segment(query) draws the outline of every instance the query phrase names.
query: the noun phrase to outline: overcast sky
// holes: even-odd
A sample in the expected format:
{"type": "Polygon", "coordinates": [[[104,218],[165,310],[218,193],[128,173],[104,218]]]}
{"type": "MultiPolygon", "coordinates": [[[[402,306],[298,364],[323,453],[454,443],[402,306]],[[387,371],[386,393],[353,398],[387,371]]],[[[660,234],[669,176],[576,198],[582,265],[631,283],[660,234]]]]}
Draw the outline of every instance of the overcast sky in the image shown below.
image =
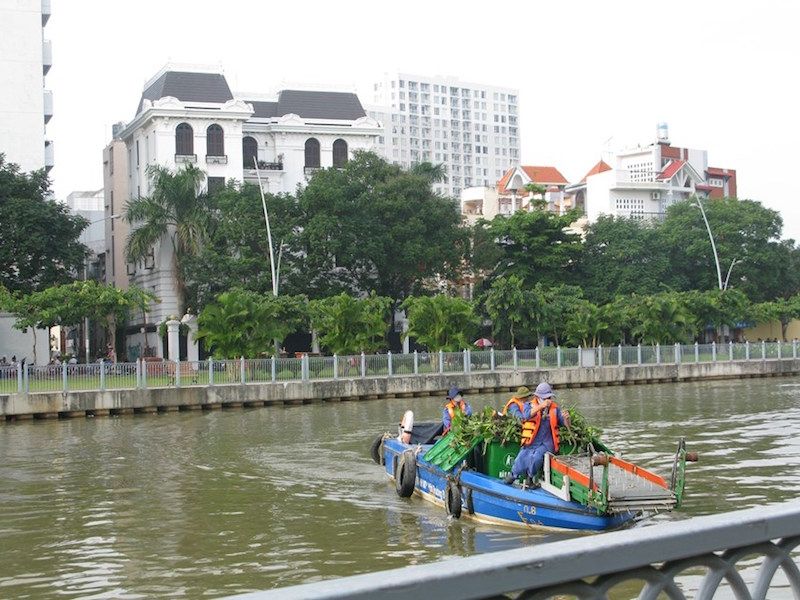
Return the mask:
{"type": "Polygon", "coordinates": [[[112,123],[131,120],[145,82],[168,61],[221,65],[233,91],[269,91],[289,82],[362,88],[384,72],[398,71],[428,75],[451,75],[467,81],[519,88],[522,165],[554,165],[571,181],[578,181],[601,156],[604,148],[654,141],[657,122],[667,121],[673,145],[708,150],[710,165],[737,169],[739,197],[755,199],[783,213],[785,236],[800,239],[800,204],[798,200],[798,63],[800,58],[799,5],[791,1],[741,2],[737,1],[495,2],[408,0],[402,2],[203,0],[53,0],[52,15],[44,34],[53,41],[53,66],[45,85],[54,91],[54,115],[47,132],[56,145],[56,166],[52,172],[57,198],[64,198],[70,191],[102,188],[102,148],[110,140],[112,123]]]}

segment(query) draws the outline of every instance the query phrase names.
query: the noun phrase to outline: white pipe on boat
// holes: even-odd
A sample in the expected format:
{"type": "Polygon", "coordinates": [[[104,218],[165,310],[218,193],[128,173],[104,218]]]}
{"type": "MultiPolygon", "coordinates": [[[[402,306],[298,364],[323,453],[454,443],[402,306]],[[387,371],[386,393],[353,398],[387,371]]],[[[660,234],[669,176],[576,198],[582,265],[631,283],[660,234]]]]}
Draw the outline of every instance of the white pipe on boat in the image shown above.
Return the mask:
{"type": "Polygon", "coordinates": [[[404,443],[409,444],[411,441],[411,434],[413,429],[414,419],[413,411],[407,409],[400,423],[399,430],[398,439],[404,443]]]}

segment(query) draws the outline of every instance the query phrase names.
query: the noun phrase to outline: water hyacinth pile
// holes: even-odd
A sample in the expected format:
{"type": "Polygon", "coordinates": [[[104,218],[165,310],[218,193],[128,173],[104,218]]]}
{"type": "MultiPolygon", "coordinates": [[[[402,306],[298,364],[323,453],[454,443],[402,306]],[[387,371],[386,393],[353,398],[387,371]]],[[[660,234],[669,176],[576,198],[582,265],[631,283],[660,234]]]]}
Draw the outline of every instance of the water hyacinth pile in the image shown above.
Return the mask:
{"type": "MultiPolygon", "coordinates": [[[[471,447],[478,439],[482,439],[485,443],[498,442],[503,445],[510,443],[520,444],[521,434],[521,421],[514,417],[500,414],[491,407],[487,407],[469,417],[457,411],[453,418],[451,427],[452,439],[450,443],[453,447],[471,447]]],[[[571,422],[570,428],[560,427],[559,432],[561,443],[572,447],[574,452],[583,452],[587,450],[590,442],[598,440],[602,432],[599,428],[590,425],[582,414],[574,407],[563,409],[569,414],[571,422]]]]}

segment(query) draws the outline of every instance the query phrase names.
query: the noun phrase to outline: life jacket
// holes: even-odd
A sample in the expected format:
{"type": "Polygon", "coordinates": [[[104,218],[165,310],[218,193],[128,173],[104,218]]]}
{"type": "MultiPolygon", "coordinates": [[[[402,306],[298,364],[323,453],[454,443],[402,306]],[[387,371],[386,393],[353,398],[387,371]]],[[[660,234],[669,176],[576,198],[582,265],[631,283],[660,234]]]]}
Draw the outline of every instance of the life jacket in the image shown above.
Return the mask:
{"type": "MultiPolygon", "coordinates": [[[[445,407],[449,414],[452,424],[452,420],[455,414],[455,409],[458,408],[460,412],[465,413],[466,409],[466,403],[463,399],[459,401],[455,401],[451,399],[445,406],[445,407]]],[[[443,432],[444,435],[449,431],[450,427],[449,425],[443,432]]]]}
{"type": "Polygon", "coordinates": [[[509,412],[508,411],[512,404],[516,404],[519,409],[521,415],[524,409],[524,402],[521,398],[512,397],[505,405],[500,414],[505,415],[509,412]]]}
{"type": "MultiPolygon", "coordinates": [[[[536,436],[540,427],[542,418],[541,411],[537,411],[535,415],[522,423],[521,442],[521,446],[528,446],[532,443],[536,436]]],[[[553,402],[548,408],[545,418],[549,417],[549,424],[554,446],[554,450],[558,452],[560,442],[558,432],[557,404],[553,402]]]]}

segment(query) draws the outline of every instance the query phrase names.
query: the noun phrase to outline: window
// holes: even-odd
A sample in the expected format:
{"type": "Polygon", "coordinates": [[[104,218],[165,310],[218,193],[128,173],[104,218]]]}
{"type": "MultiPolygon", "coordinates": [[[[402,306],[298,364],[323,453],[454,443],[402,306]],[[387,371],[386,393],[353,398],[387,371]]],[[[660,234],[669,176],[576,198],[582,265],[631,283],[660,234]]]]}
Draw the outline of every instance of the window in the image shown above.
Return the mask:
{"type": "Polygon", "coordinates": [[[309,138],[305,143],[305,168],[318,168],[321,166],[320,159],[320,144],[318,140],[314,138],[309,138]]]}
{"type": "Polygon", "coordinates": [[[346,141],[342,139],[336,139],[333,144],[333,167],[338,168],[344,167],[348,159],[348,147],[346,141]]]}
{"type": "Polygon", "coordinates": [[[207,156],[225,156],[224,147],[224,134],[222,128],[217,124],[211,124],[207,130],[207,156]]]}
{"type": "Polygon", "coordinates": [[[185,156],[194,154],[193,143],[193,129],[188,123],[180,123],[176,129],[176,149],[175,154],[185,156]]]}
{"type": "Polygon", "coordinates": [[[242,142],[243,148],[243,167],[246,168],[251,169],[255,168],[255,161],[257,161],[258,147],[257,141],[251,136],[244,137],[242,142]]]}
{"type": "Polygon", "coordinates": [[[225,184],[225,177],[207,177],[208,189],[208,194],[211,195],[224,188],[225,184]]]}

